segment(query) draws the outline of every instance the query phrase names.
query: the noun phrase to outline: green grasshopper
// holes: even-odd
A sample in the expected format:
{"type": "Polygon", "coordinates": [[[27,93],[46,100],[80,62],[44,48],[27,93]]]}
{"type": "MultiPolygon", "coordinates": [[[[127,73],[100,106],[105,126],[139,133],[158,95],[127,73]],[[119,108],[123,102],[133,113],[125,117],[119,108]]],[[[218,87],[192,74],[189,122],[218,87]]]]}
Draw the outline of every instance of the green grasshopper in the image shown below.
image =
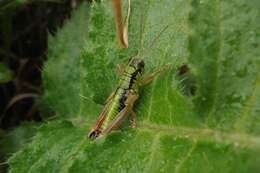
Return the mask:
{"type": "MultiPolygon", "coordinates": [[[[134,104],[139,97],[139,89],[140,87],[149,83],[160,73],[166,69],[158,70],[143,78],[144,68],[145,64],[143,59],[135,57],[131,58],[126,66],[122,65],[118,65],[118,70],[121,75],[118,85],[115,91],[109,96],[103,109],[96,123],[87,135],[91,139],[95,139],[109,133],[113,130],[118,129],[122,123],[127,117],[130,113],[131,115],[132,121],[131,125],[134,129],[136,126],[136,118],[137,114],[133,110],[134,104]]],[[[128,30],[124,29],[124,31],[119,33],[121,42],[127,47],[128,45],[127,37],[123,36],[123,33],[127,34],[128,30]]],[[[128,0],[128,13],[124,28],[127,28],[128,26],[128,21],[130,13],[130,0],[128,0]]],[[[120,13],[117,24],[118,30],[122,30],[121,17],[120,13]]],[[[166,26],[152,42],[150,48],[152,47],[155,41],[159,36],[168,26],[166,26]]],[[[119,8],[118,2],[114,4],[117,4],[115,8],[119,8]]],[[[169,67],[168,65],[164,67],[169,67]]],[[[119,1],[115,0],[113,1],[119,1]]]]}
{"type": "Polygon", "coordinates": [[[126,66],[120,64],[118,69],[121,74],[120,80],[118,85],[115,91],[109,96],[103,109],[96,123],[87,136],[91,139],[95,139],[109,133],[113,130],[118,129],[122,123],[130,113],[132,120],[131,125],[134,129],[136,126],[136,116],[137,114],[133,111],[133,107],[135,102],[139,97],[139,89],[140,87],[149,83],[160,73],[169,67],[168,65],[163,68],[162,70],[158,70],[143,78],[144,66],[144,60],[140,58],[131,58],[126,66]]]}

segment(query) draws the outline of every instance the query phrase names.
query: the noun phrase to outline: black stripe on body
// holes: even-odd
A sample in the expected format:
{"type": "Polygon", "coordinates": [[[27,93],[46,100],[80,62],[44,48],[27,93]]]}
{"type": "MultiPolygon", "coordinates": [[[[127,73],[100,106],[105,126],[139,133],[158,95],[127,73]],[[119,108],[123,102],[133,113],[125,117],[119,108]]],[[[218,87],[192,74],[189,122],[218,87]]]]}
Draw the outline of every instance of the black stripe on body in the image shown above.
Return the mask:
{"type": "Polygon", "coordinates": [[[129,85],[129,89],[132,89],[132,87],[135,81],[136,81],[136,77],[138,74],[139,72],[140,74],[140,70],[138,70],[134,72],[131,76],[130,84],[129,85]]]}
{"type": "Polygon", "coordinates": [[[119,104],[120,106],[119,107],[120,111],[126,106],[125,103],[125,102],[127,99],[129,94],[129,90],[125,90],[124,88],[124,91],[119,100],[119,104]]]}

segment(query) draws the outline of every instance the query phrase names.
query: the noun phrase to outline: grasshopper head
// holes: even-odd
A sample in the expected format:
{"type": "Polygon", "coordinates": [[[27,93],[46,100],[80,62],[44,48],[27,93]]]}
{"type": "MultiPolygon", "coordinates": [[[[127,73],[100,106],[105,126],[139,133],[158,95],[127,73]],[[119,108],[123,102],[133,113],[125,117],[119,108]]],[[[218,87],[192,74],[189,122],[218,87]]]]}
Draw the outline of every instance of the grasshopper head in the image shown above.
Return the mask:
{"type": "Polygon", "coordinates": [[[129,65],[135,68],[135,70],[141,72],[141,74],[144,70],[144,65],[145,67],[144,60],[140,58],[131,58],[129,62],[129,65]]]}

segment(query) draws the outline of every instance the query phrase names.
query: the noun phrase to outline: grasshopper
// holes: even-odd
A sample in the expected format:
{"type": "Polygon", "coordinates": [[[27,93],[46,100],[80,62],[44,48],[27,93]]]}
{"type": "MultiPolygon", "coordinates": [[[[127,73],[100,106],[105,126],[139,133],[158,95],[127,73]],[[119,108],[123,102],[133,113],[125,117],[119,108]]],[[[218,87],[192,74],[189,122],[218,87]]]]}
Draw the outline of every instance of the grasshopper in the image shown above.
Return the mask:
{"type": "Polygon", "coordinates": [[[145,66],[143,58],[137,58],[133,57],[135,58],[131,58],[126,66],[122,65],[118,65],[118,70],[121,75],[118,85],[115,91],[109,96],[103,109],[96,123],[93,127],[88,134],[89,139],[95,139],[109,133],[113,130],[118,129],[122,123],[130,113],[132,120],[131,125],[134,129],[136,126],[136,118],[137,114],[133,110],[134,104],[139,97],[139,89],[140,87],[149,83],[160,73],[169,67],[167,64],[162,70],[158,70],[152,73],[145,77],[143,77],[144,67],[145,66]]]}
{"type": "MultiPolygon", "coordinates": [[[[143,58],[140,58],[141,56],[130,58],[130,59],[127,65],[118,65],[118,70],[121,76],[118,85],[116,89],[108,98],[105,103],[105,105],[96,123],[93,127],[88,134],[89,139],[95,139],[109,133],[113,130],[118,129],[122,123],[127,117],[129,115],[131,115],[131,125],[134,129],[136,126],[136,118],[137,114],[133,110],[134,104],[139,97],[139,91],[140,87],[149,83],[160,73],[169,67],[167,64],[162,70],[158,70],[150,74],[145,77],[143,76],[145,64],[143,58]]],[[[128,12],[124,28],[122,27],[121,18],[121,13],[119,8],[121,8],[120,4],[120,0],[113,0],[115,9],[116,23],[118,34],[119,39],[124,48],[128,46],[128,39],[127,35],[128,31],[128,21],[130,13],[130,0],[128,0],[128,12]]],[[[167,29],[168,26],[166,26],[151,43],[150,48],[152,47],[156,40],[163,31],[167,29]]]]}

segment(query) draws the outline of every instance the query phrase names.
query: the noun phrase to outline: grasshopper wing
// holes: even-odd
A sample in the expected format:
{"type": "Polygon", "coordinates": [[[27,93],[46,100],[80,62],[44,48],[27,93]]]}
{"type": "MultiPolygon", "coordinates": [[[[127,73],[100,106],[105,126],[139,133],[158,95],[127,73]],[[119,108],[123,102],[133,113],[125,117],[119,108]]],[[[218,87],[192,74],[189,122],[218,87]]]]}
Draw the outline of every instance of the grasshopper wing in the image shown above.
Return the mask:
{"type": "Polygon", "coordinates": [[[122,123],[127,117],[131,112],[133,108],[134,103],[138,97],[138,95],[134,95],[130,94],[130,95],[126,101],[126,105],[125,108],[120,111],[117,116],[111,123],[102,133],[103,134],[107,134],[113,130],[118,129],[122,123]]]}
{"type": "Polygon", "coordinates": [[[120,111],[115,119],[110,123],[109,127],[106,128],[102,133],[103,135],[106,134],[110,133],[112,130],[118,129],[124,120],[126,119],[130,112],[132,108],[130,106],[126,106],[125,108],[120,111]]]}
{"type": "Polygon", "coordinates": [[[106,118],[108,112],[111,106],[113,100],[114,94],[110,96],[106,102],[106,103],[101,113],[100,114],[98,119],[96,123],[89,133],[88,132],[88,137],[91,138],[99,135],[100,132],[99,129],[102,125],[104,121],[106,118]]]}

